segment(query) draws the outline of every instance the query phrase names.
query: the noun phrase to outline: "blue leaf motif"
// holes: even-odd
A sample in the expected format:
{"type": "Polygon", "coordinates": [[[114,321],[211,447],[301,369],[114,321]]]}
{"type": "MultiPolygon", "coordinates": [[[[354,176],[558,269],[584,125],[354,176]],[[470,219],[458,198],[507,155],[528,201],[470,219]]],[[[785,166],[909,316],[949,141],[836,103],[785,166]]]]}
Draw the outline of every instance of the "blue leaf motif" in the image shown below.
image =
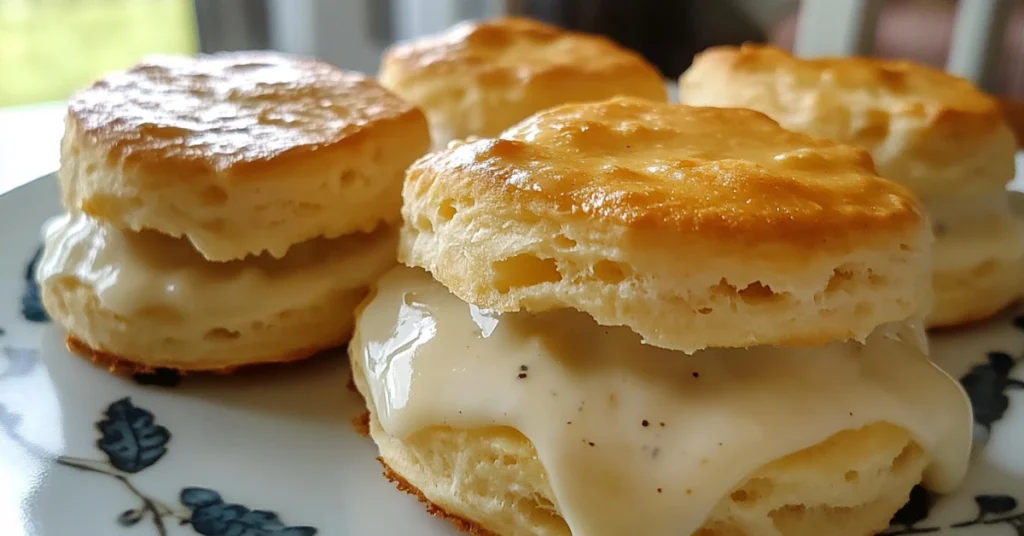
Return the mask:
{"type": "Polygon", "coordinates": [[[244,506],[222,503],[198,507],[192,511],[191,522],[195,531],[204,536],[227,536],[232,523],[241,518],[248,510],[244,506]]]}
{"type": "Polygon", "coordinates": [[[279,521],[279,517],[275,513],[263,510],[254,510],[245,514],[239,521],[240,524],[255,527],[259,527],[260,529],[278,531],[287,527],[279,521]]]}
{"type": "Polygon", "coordinates": [[[199,507],[214,505],[223,503],[221,496],[215,491],[206,488],[194,487],[183,488],[180,494],[180,503],[191,510],[194,510],[199,507]]]}
{"type": "Polygon", "coordinates": [[[1005,514],[1014,511],[1018,505],[1017,501],[1013,497],[1006,495],[980,495],[975,497],[975,501],[978,506],[981,517],[990,514],[1005,514]]]}
{"type": "Polygon", "coordinates": [[[193,512],[189,521],[196,532],[204,536],[313,536],[317,534],[317,529],[306,526],[286,526],[275,512],[263,510],[253,510],[241,505],[224,503],[218,492],[205,488],[191,487],[183,489],[180,495],[181,503],[193,512]]]}
{"type": "Polygon", "coordinates": [[[166,446],[170,439],[170,433],[165,427],[155,424],[153,413],[135,406],[128,397],[110,404],[105,413],[106,418],[96,423],[97,428],[103,436],[97,442],[97,446],[106,453],[112,465],[119,470],[129,473],[136,473],[156,463],[167,451],[166,446]]]}
{"type": "Polygon", "coordinates": [[[43,247],[40,245],[26,267],[24,274],[24,289],[21,298],[21,312],[23,317],[30,322],[42,323],[51,321],[42,304],[40,289],[35,276],[36,267],[43,253],[43,247]]]}
{"type": "Polygon", "coordinates": [[[117,523],[122,526],[127,527],[133,526],[141,520],[144,514],[143,510],[135,509],[131,509],[121,513],[117,519],[117,523]]]}

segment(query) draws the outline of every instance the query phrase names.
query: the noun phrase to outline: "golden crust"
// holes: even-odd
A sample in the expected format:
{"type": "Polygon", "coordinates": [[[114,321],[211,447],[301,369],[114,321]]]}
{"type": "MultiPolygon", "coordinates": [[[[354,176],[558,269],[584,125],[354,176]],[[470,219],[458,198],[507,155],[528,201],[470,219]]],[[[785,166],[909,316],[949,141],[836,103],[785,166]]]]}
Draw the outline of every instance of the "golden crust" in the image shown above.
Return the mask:
{"type": "Polygon", "coordinates": [[[154,167],[166,172],[172,166],[181,172],[169,177],[175,180],[195,180],[208,171],[228,173],[237,181],[259,167],[282,164],[347,143],[390,121],[414,125],[423,118],[421,112],[377,84],[372,78],[356,72],[347,72],[320,61],[270,53],[247,52],[184,57],[154,56],[126,71],[109,75],[69,99],[68,120],[75,123],[75,133],[103,151],[107,159],[125,164],[154,167]]]}
{"type": "Polygon", "coordinates": [[[537,114],[497,138],[466,143],[425,156],[409,169],[403,193],[405,223],[399,257],[406,264],[425,268],[463,300],[502,311],[578,308],[606,325],[628,325],[650,343],[689,352],[707,346],[744,346],[752,344],[816,344],[839,338],[867,336],[879,323],[906,319],[926,304],[919,290],[928,235],[918,203],[906,189],[876,176],[866,151],[787,131],[762,114],[748,110],[697,108],[626,98],[599,103],[567,105],[537,114]],[[766,326],[763,332],[744,319],[745,333],[738,333],[729,306],[698,302],[697,293],[704,292],[755,307],[776,317],[792,314],[830,316],[829,322],[794,321],[792,327],[766,326]],[[863,280],[866,293],[842,291],[841,295],[865,298],[864,304],[830,302],[827,294],[846,282],[863,280]]]}
{"type": "Polygon", "coordinates": [[[64,206],[134,231],[150,229],[175,237],[187,237],[207,260],[228,261],[266,252],[281,258],[292,245],[320,236],[330,238],[370,230],[399,219],[400,189],[405,168],[429,149],[429,133],[424,115],[362,74],[345,72],[321,62],[272,54],[247,53],[149,60],[123,73],[111,75],[71,98],[62,149],[60,177],[64,206]]]}
{"type": "Polygon", "coordinates": [[[475,77],[482,82],[500,87],[516,82],[528,82],[550,77],[564,82],[593,73],[611,77],[658,77],[657,71],[637,53],[625,49],[611,40],[602,36],[570,31],[527,18],[508,17],[489,20],[464,22],[441,34],[393,46],[385,54],[382,61],[382,70],[398,69],[406,79],[445,76],[475,77]]]}
{"type": "Polygon", "coordinates": [[[963,79],[914,62],[855,57],[803,59],[771,46],[747,44],[740,47],[715,47],[699,54],[690,68],[680,77],[680,101],[691,105],[744,107],[764,112],[789,129],[867,148],[871,151],[882,175],[905,184],[923,197],[1003,185],[1013,178],[1014,137],[1006,124],[1000,103],[963,79]]]}
{"type": "MultiPolygon", "coordinates": [[[[443,508],[428,499],[424,493],[391,468],[383,458],[378,455],[377,460],[382,465],[384,478],[395,485],[397,490],[415,496],[418,502],[424,505],[428,514],[448,522],[457,530],[462,533],[474,536],[500,536],[485,529],[475,522],[448,512],[443,508]]],[[[367,436],[369,433],[369,423],[370,415],[368,411],[365,415],[367,422],[367,436]]]]}
{"type": "Polygon", "coordinates": [[[916,200],[903,188],[877,177],[866,151],[786,131],[765,115],[752,111],[698,108],[624,98],[601,103],[567,105],[543,112],[505,132],[499,139],[477,141],[426,156],[408,170],[405,194],[414,199],[436,188],[455,198],[471,197],[478,203],[513,205],[541,216],[564,218],[667,234],[680,239],[696,236],[742,247],[771,241],[802,249],[847,248],[850,236],[916,233],[922,219],[916,200]]]}
{"type": "Polygon", "coordinates": [[[665,101],[667,97],[662,75],[640,55],[622,47],[605,37],[570,31],[525,18],[500,18],[491,20],[464,22],[440,34],[393,46],[384,55],[380,70],[382,84],[425,109],[435,133],[435,145],[443,147],[449,139],[460,139],[470,136],[492,136],[534,112],[567,102],[601,100],[618,95],[629,95],[665,101]]]}

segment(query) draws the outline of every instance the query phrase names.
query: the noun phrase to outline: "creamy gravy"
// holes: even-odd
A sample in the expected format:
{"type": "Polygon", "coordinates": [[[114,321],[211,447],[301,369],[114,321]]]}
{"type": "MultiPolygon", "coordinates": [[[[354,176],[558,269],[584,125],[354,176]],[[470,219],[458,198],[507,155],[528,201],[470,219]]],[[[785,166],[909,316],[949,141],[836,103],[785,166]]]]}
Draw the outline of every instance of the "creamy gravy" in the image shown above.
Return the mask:
{"type": "Polygon", "coordinates": [[[328,292],[366,286],[395,263],[397,230],[383,227],[372,233],[346,236],[334,239],[316,239],[292,247],[284,258],[276,259],[266,255],[227,262],[212,262],[205,259],[187,241],[149,231],[135,232],[120,230],[79,213],[55,217],[44,226],[44,252],[36,271],[40,283],[55,278],[71,278],[92,288],[105,308],[126,315],[153,308],[175,311],[187,319],[189,315],[202,315],[202,322],[207,323],[212,319],[250,318],[270,315],[288,306],[299,307],[319,299],[328,292]]]}
{"type": "Polygon", "coordinates": [[[959,483],[966,470],[972,431],[969,405],[960,385],[932,364],[914,341],[922,335],[919,326],[899,325],[877,331],[864,345],[850,341],[816,348],[711,349],[689,355],[641,344],[639,337],[627,328],[599,326],[586,314],[568,310],[533,315],[522,313],[498,315],[464,303],[424,272],[399,266],[384,276],[373,299],[365,304],[351,348],[351,358],[361,360],[382,427],[387,433],[401,438],[435,424],[463,428],[508,425],[522,432],[533,444],[548,473],[557,504],[573,533],[583,536],[689,534],[699,527],[713,506],[755,470],[769,462],[822,441],[840,431],[884,420],[907,428],[933,459],[924,478],[928,488],[944,493],[959,483]]]}

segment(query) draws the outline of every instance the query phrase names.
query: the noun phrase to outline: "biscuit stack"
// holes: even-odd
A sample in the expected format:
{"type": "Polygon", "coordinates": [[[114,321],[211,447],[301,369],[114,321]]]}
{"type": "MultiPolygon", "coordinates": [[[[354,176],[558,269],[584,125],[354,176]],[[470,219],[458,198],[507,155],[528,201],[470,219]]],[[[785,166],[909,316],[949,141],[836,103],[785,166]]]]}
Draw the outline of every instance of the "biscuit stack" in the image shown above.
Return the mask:
{"type": "Polygon", "coordinates": [[[602,100],[621,95],[665,101],[667,96],[662,75],[640,55],[600,36],[568,31],[533,20],[520,18],[499,18],[490,20],[464,22],[440,34],[396,45],[385,53],[380,69],[380,80],[383,85],[424,110],[429,120],[435,148],[444,148],[450,140],[477,136],[492,137],[535,112],[563,103],[602,100]]]}
{"type": "Polygon", "coordinates": [[[1018,299],[1024,289],[1024,217],[1012,211],[1006,185],[1014,177],[1015,138],[1004,120],[998,102],[960,78],[911,62],[851,57],[804,60],[772,47],[748,45],[710,49],[697,57],[692,67],[680,78],[680,101],[691,105],[745,107],[766,113],[786,128],[869,149],[883,177],[906,185],[923,201],[929,213],[936,238],[933,253],[934,308],[926,322],[933,327],[959,325],[990,316],[1018,299]]]}
{"type": "Polygon", "coordinates": [[[567,105],[539,113],[494,138],[460,143],[421,159],[409,169],[405,183],[399,267],[386,274],[360,312],[349,351],[354,380],[369,409],[369,428],[390,479],[432,505],[429,509],[473,533],[566,535],[679,534],[865,535],[883,529],[916,483],[944,493],[964,476],[971,440],[970,406],[958,384],[928,361],[920,319],[930,307],[929,230],[918,203],[905,188],[877,177],[867,151],[784,130],[765,115],[747,110],[690,107],[626,98],[596,103],[567,105]]]}
{"type": "Polygon", "coordinates": [[[363,75],[346,72],[320,62],[278,55],[249,53],[180,58],[157,58],[103,79],[70,99],[59,180],[68,214],[49,224],[38,275],[47,312],[68,330],[70,346],[91,356],[139,368],[168,367],[185,370],[220,370],[247,364],[298,359],[349,340],[354,310],[378,275],[394,264],[402,178],[406,167],[429,148],[429,133],[424,115],[363,75]]]}

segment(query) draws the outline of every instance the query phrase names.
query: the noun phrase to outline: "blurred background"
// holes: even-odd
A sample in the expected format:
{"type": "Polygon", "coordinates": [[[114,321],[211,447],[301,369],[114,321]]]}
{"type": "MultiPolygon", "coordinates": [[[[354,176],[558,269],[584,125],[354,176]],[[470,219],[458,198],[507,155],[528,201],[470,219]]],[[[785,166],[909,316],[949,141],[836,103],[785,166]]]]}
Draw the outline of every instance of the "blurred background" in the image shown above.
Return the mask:
{"type": "Polygon", "coordinates": [[[128,67],[145,55],[156,53],[189,53],[249,49],[272,49],[317,56],[348,69],[375,73],[380,54],[390,43],[441,30],[460,20],[509,14],[526,15],[567,27],[604,34],[642,53],[672,81],[686,68],[696,52],[712,45],[767,41],[809,56],[857,53],[908,58],[965,75],[1012,106],[1024,95],[1024,0],[617,0],[0,0],[0,190],[27,174],[47,172],[55,168],[56,144],[61,132],[62,100],[103,73],[128,67]]]}

